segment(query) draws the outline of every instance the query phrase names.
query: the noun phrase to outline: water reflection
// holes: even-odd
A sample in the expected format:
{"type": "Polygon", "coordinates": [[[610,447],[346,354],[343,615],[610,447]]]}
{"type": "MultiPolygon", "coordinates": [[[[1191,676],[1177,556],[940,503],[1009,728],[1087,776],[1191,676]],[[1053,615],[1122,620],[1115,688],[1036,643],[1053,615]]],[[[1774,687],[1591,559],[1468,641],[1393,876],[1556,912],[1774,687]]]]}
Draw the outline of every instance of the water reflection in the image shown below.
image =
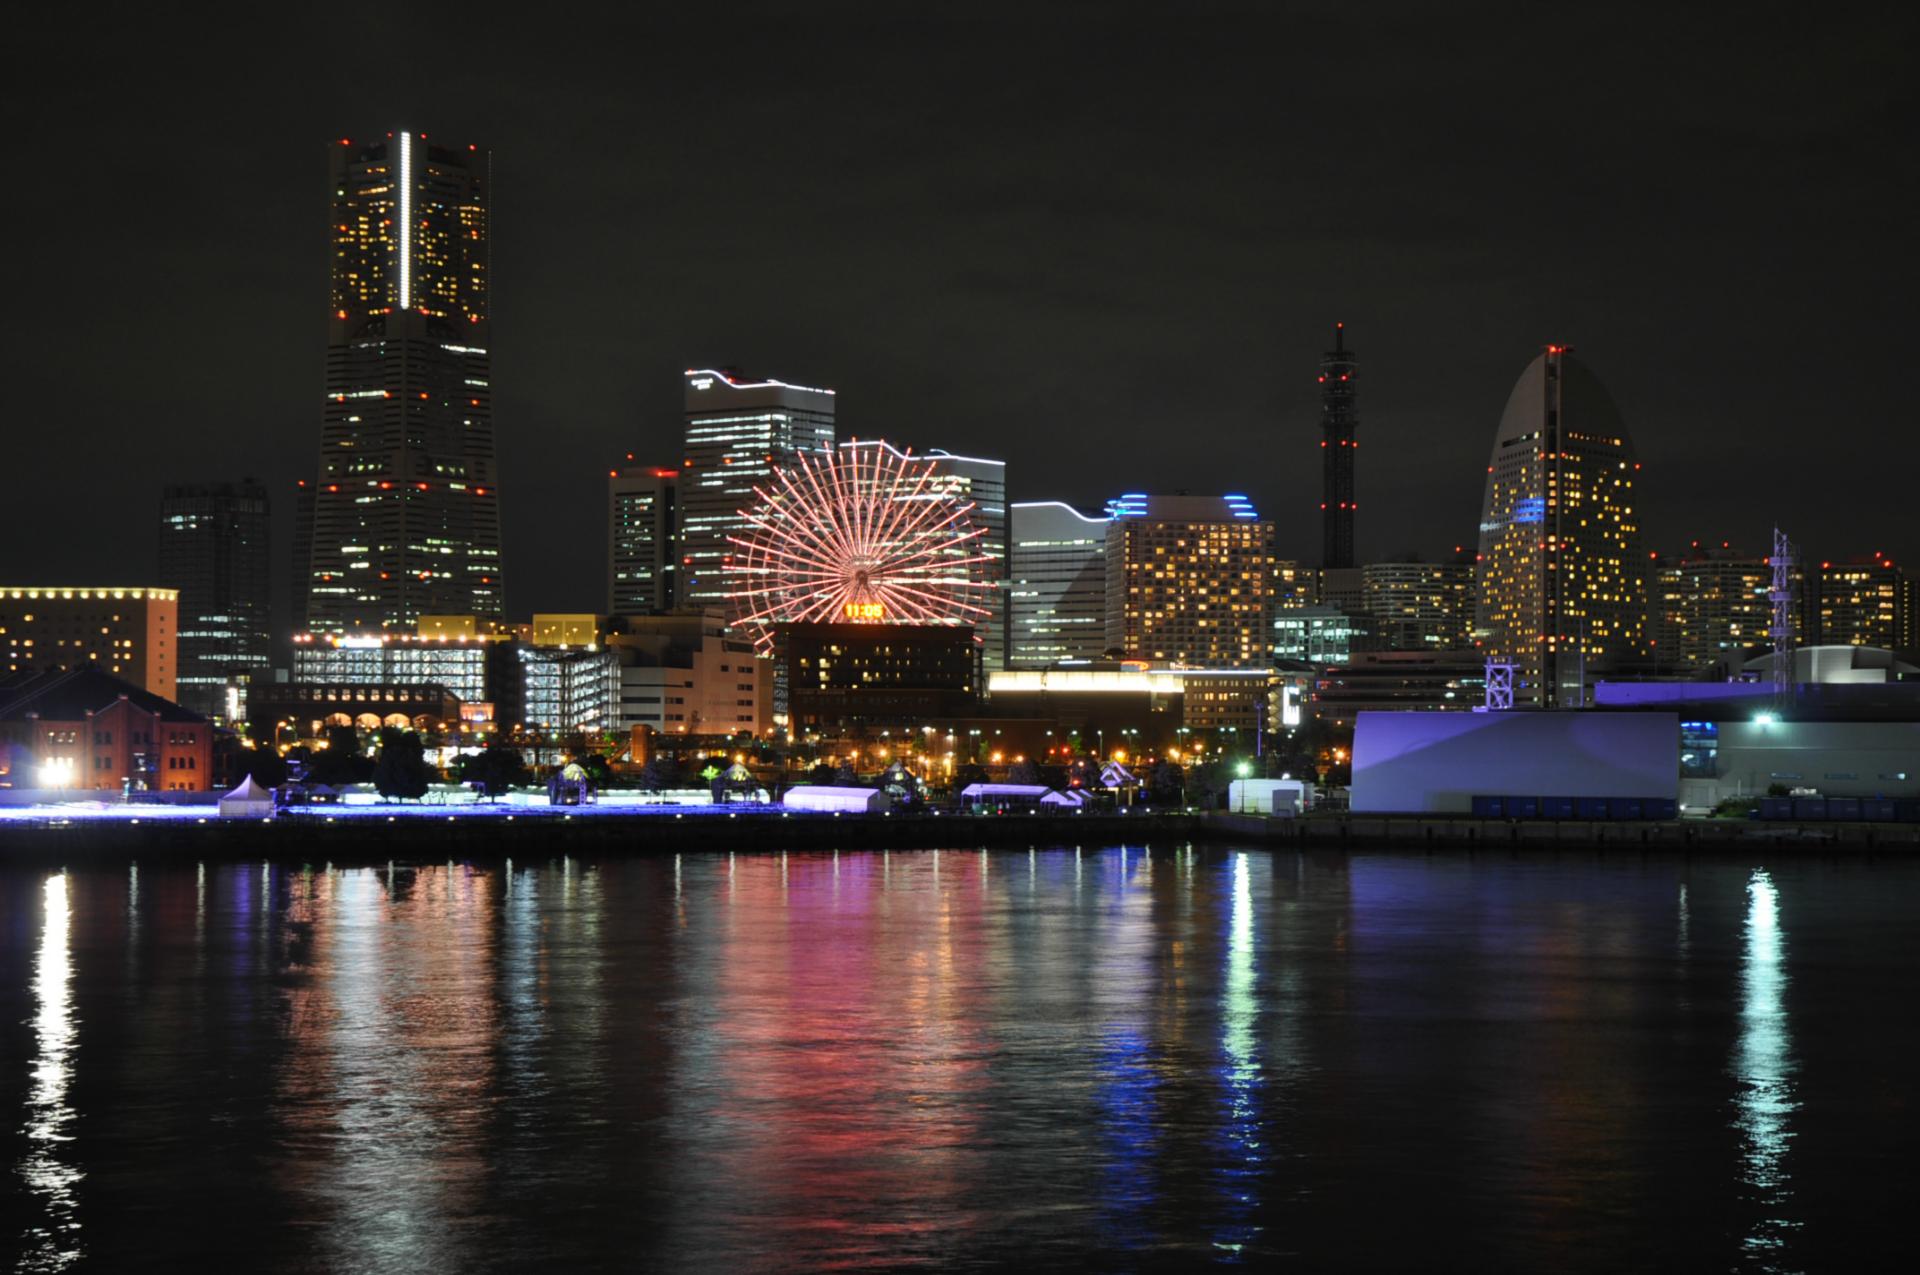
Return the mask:
{"type": "Polygon", "coordinates": [[[1778,1260],[1798,1223],[1785,1215],[1792,1198],[1791,1178],[1785,1163],[1793,1134],[1788,1119],[1798,1108],[1795,1092],[1795,1064],[1785,999],[1787,984],[1784,937],[1779,927],[1777,891],[1767,870],[1757,868],[1749,878],[1741,984],[1740,1032],[1733,1063],[1738,1083],[1735,1124],[1742,1136],[1743,1186],[1757,1215],[1742,1244],[1748,1257],[1767,1269],[1783,1269],[1778,1260]]]}
{"type": "Polygon", "coordinates": [[[1260,1007],[1255,988],[1254,919],[1248,855],[1243,851],[1235,855],[1225,979],[1221,1003],[1222,1104],[1221,1137],[1226,1159],[1219,1170],[1225,1207],[1223,1221],[1213,1241],[1217,1249],[1238,1256],[1261,1230],[1253,1221],[1263,1157],[1258,1100],[1261,1072],[1256,1027],[1260,1007]]]}
{"type": "Polygon", "coordinates": [[[1303,1269],[1760,1269],[1854,1265],[1911,1193],[1920,1127],[1920,1025],[1897,996],[1920,979],[1910,915],[1920,863],[1782,865],[1767,873],[1733,861],[1286,854],[1092,845],[1003,852],[666,855],[345,869],[159,862],[47,873],[0,866],[0,1106],[9,1112],[7,1230],[39,1271],[81,1260],[103,1269],[450,1270],[1184,1269],[1295,1258],[1303,1269]]]}
{"type": "Polygon", "coordinates": [[[82,1255],[75,1189],[84,1175],[72,1154],[74,1111],[68,1099],[77,1041],[70,986],[72,972],[69,951],[70,916],[67,875],[63,872],[47,877],[43,890],[44,922],[33,974],[34,1028],[37,1049],[32,1068],[25,1127],[28,1151],[18,1170],[25,1186],[40,1206],[40,1216],[26,1226],[20,1269],[28,1271],[61,1271],[79,1261],[82,1255]]]}

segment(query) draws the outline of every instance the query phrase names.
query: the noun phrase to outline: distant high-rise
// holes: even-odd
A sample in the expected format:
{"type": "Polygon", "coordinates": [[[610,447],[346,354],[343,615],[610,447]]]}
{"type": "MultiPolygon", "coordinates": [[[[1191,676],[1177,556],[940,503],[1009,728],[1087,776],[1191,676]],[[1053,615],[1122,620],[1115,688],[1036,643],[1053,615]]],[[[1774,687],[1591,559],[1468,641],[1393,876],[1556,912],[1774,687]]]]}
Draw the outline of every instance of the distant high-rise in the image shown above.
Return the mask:
{"type": "Polygon", "coordinates": [[[665,612],[676,604],[678,491],[679,469],[629,464],[608,473],[608,613],[615,615],[636,615],[665,612]]]}
{"type": "Polygon", "coordinates": [[[775,468],[793,465],[801,453],[830,454],[834,444],[835,391],[791,385],[774,380],[752,381],[730,371],[688,370],[685,385],[685,449],[679,485],[680,537],[676,604],[728,609],[731,583],[723,570],[734,549],[727,537],[746,533],[750,523],[738,513],[759,503],[753,488],[766,486],[775,468]]]}
{"type": "Polygon", "coordinates": [[[1322,402],[1323,498],[1321,502],[1323,534],[1322,567],[1334,569],[1355,567],[1354,525],[1357,506],[1355,493],[1357,356],[1344,346],[1344,324],[1336,322],[1334,348],[1321,356],[1319,375],[1322,402]]]}
{"type": "MultiPolygon", "coordinates": [[[[1770,646],[1772,568],[1766,556],[1745,554],[1723,542],[1719,547],[1694,545],[1677,560],[1649,560],[1649,641],[1653,658],[1661,665],[1678,669],[1700,668],[1730,658],[1736,662],[1755,647],[1770,646]]],[[[1796,613],[1796,642],[1803,639],[1796,613]]]]}
{"type": "Polygon", "coordinates": [[[158,572],[161,585],[178,592],[176,698],[185,708],[224,722],[244,718],[244,679],[271,666],[269,500],[265,487],[249,480],[238,483],[165,485],[161,501],[158,572]],[[229,700],[230,684],[237,694],[229,700]]]}
{"type": "Polygon", "coordinates": [[[1373,630],[1372,639],[1380,648],[1389,651],[1457,650],[1467,647],[1473,619],[1474,564],[1464,561],[1445,563],[1399,562],[1366,564],[1361,570],[1364,610],[1373,630]]]}
{"type": "Polygon", "coordinates": [[[1515,702],[1546,706],[1582,703],[1587,663],[1642,655],[1647,591],[1633,491],[1640,467],[1625,425],[1604,386],[1562,346],[1550,346],[1525,369],[1503,412],[1488,465],[1479,543],[1479,590],[1475,634],[1489,657],[1514,661],[1522,680],[1515,702]]]}
{"type": "Polygon", "coordinates": [[[1136,658],[1167,661],[1203,668],[1247,667],[1267,664],[1272,643],[1269,631],[1275,608],[1273,524],[1261,520],[1244,496],[1205,497],[1128,495],[1109,502],[1104,555],[1107,575],[1106,646],[1136,658]]]}
{"type": "Polygon", "coordinates": [[[1012,503],[1009,522],[1008,668],[1044,668],[1064,661],[1099,660],[1105,649],[1106,570],[1104,561],[1107,518],[1087,515],[1060,501],[1012,503]]]}
{"type": "Polygon", "coordinates": [[[1821,562],[1817,574],[1815,609],[1821,644],[1869,646],[1903,650],[1920,647],[1920,587],[1906,571],[1878,552],[1847,562],[1821,562]]]}
{"type": "Polygon", "coordinates": [[[313,503],[310,563],[293,596],[306,598],[304,626],[320,632],[412,627],[422,614],[467,614],[498,621],[503,613],[500,507],[495,471],[489,344],[491,153],[475,146],[430,144],[424,135],[398,131],[369,143],[339,142],[330,147],[332,278],[324,416],[313,503]]]}

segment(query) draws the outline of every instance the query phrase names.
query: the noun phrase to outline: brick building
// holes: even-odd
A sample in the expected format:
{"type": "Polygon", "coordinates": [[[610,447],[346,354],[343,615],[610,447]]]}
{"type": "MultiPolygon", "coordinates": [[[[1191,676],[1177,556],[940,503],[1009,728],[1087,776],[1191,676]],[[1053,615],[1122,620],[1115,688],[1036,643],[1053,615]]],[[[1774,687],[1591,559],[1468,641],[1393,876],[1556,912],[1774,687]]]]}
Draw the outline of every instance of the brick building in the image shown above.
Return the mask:
{"type": "Polygon", "coordinates": [[[90,666],[19,672],[0,680],[0,787],[119,791],[126,787],[164,791],[206,791],[212,783],[213,725],[207,719],[139,686],[90,666]]]}

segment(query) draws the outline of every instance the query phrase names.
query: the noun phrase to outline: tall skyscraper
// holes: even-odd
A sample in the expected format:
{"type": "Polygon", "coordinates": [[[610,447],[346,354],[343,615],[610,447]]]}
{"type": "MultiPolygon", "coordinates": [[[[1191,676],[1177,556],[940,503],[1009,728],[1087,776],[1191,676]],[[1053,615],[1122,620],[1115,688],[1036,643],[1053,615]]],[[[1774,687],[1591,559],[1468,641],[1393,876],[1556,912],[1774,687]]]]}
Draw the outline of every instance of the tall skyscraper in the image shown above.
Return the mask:
{"type": "Polygon", "coordinates": [[[1269,657],[1274,601],[1273,525],[1260,519],[1244,496],[1205,497],[1128,495],[1109,502],[1105,554],[1107,578],[1106,645],[1131,657],[1215,668],[1265,665],[1269,657]]]}
{"type": "Polygon", "coordinates": [[[158,570],[162,585],[178,592],[176,699],[186,708],[223,722],[245,720],[244,679],[271,667],[269,500],[265,487],[248,479],[239,483],[165,485],[161,502],[158,570]]]}
{"type": "Polygon", "coordinates": [[[835,391],[790,385],[776,380],[752,381],[732,371],[690,370],[685,374],[685,450],[679,485],[680,534],[679,604],[728,609],[730,584],[723,567],[734,550],[728,537],[745,533],[749,525],[738,513],[759,503],[753,488],[766,487],[774,468],[791,465],[803,453],[830,453],[834,445],[835,391]]]}
{"type": "Polygon", "coordinates": [[[307,627],[322,632],[412,626],[422,614],[469,614],[497,622],[503,613],[500,507],[495,468],[489,348],[491,153],[475,146],[430,143],[425,135],[397,132],[369,143],[342,141],[330,147],[332,276],[325,405],[313,508],[311,556],[305,584],[307,627]]]}
{"type": "Polygon", "coordinates": [[[608,613],[616,616],[666,612],[676,604],[678,521],[677,493],[680,470],[633,464],[633,455],[629,452],[627,465],[608,472],[608,613]]]}
{"type": "Polygon", "coordinates": [[[1323,498],[1321,505],[1323,530],[1322,568],[1335,569],[1355,567],[1354,527],[1357,502],[1355,496],[1357,356],[1344,347],[1344,323],[1336,323],[1334,349],[1323,354],[1320,364],[1319,379],[1322,400],[1323,498]]]}
{"type": "Polygon", "coordinates": [[[1105,561],[1107,518],[1086,515],[1061,501],[1012,503],[1009,522],[1008,668],[1044,668],[1063,661],[1100,659],[1105,649],[1106,568],[1105,561]]]}
{"type": "Polygon", "coordinates": [[[1515,703],[1571,707],[1583,702],[1587,665],[1642,654],[1647,591],[1633,491],[1640,467],[1625,425],[1604,386],[1562,346],[1552,344],[1525,369],[1503,412],[1488,466],[1479,543],[1479,592],[1475,632],[1489,657],[1515,662],[1521,677],[1515,703]]]}

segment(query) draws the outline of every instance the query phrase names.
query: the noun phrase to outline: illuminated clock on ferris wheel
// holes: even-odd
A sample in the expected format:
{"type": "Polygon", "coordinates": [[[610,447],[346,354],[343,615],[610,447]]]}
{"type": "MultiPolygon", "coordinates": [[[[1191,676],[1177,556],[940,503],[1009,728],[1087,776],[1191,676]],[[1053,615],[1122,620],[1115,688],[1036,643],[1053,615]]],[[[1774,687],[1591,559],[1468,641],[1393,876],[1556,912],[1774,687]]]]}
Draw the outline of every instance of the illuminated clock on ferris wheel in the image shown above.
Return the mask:
{"type": "Polygon", "coordinates": [[[748,633],[761,651],[771,647],[774,626],[783,623],[974,624],[991,617],[991,555],[983,552],[984,527],[972,517],[973,505],[944,488],[936,462],[916,459],[881,444],[845,447],[846,456],[801,457],[794,465],[776,470],[767,488],[755,487],[758,505],[739,511],[749,528],[728,538],[735,550],[724,569],[730,580],[735,624],[748,633]]]}

